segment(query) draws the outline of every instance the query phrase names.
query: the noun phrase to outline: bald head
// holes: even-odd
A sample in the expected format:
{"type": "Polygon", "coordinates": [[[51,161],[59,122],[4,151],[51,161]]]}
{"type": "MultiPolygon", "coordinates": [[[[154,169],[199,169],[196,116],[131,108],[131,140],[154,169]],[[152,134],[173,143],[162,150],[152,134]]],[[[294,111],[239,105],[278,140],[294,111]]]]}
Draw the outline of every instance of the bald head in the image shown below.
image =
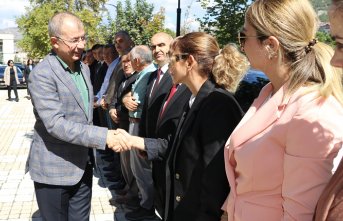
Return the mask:
{"type": "Polygon", "coordinates": [[[62,12],[55,14],[50,20],[48,26],[48,32],[50,37],[59,36],[63,35],[63,28],[62,28],[64,24],[74,23],[77,24],[77,27],[79,30],[84,29],[83,25],[81,21],[77,16],[72,13],[68,12],[62,12]]]}
{"type": "Polygon", "coordinates": [[[171,42],[173,39],[173,37],[171,35],[164,32],[160,32],[155,34],[154,34],[151,39],[162,38],[166,40],[167,41],[171,42]]]}
{"type": "Polygon", "coordinates": [[[156,34],[151,38],[151,42],[150,47],[153,53],[153,56],[155,61],[158,65],[160,67],[164,66],[165,64],[169,63],[169,59],[168,55],[170,44],[171,43],[173,39],[172,36],[166,33],[162,32],[156,34]]]}

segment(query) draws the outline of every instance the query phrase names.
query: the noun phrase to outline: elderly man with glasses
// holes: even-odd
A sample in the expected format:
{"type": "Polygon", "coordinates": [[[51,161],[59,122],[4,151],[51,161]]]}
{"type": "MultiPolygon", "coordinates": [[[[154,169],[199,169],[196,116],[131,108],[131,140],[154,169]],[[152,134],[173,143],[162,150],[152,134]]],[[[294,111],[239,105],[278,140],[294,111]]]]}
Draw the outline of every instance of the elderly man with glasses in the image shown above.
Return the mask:
{"type": "Polygon", "coordinates": [[[58,220],[81,221],[89,220],[92,184],[93,166],[93,149],[105,149],[106,144],[113,147],[113,132],[105,128],[92,126],[93,110],[93,91],[89,75],[89,68],[80,61],[86,42],[84,27],[80,19],[70,12],[56,13],[49,22],[48,28],[52,50],[35,68],[30,75],[29,84],[36,121],[34,128],[33,140],[29,154],[26,171],[29,171],[34,184],[38,206],[43,220],[53,221],[58,220]]]}

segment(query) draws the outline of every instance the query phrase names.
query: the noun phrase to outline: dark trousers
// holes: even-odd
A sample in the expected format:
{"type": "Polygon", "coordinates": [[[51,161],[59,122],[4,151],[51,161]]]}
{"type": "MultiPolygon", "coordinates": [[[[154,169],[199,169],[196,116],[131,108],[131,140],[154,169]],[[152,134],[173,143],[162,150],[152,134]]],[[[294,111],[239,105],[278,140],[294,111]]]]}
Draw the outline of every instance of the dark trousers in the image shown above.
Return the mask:
{"type": "Polygon", "coordinates": [[[87,164],[85,172],[81,180],[76,185],[70,186],[62,186],[45,184],[34,182],[35,191],[38,205],[43,221],[89,221],[90,209],[91,209],[92,185],[92,180],[93,172],[91,164],[87,164]]]}
{"type": "Polygon", "coordinates": [[[7,86],[8,92],[8,98],[11,98],[11,92],[12,86],[16,97],[17,98],[18,98],[17,85],[17,83],[15,79],[11,81],[9,86],[7,86]]]}

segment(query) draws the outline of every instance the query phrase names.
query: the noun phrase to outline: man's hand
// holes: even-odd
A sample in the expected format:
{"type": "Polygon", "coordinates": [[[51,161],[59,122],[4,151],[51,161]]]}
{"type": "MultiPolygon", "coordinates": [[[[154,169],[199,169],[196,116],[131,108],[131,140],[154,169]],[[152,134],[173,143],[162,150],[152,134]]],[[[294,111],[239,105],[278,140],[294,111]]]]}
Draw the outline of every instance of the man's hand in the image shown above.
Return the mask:
{"type": "Polygon", "coordinates": [[[101,106],[96,102],[93,103],[93,108],[97,108],[101,106]]]}
{"type": "Polygon", "coordinates": [[[119,130],[109,130],[107,139],[108,143],[108,147],[116,152],[122,152],[128,150],[129,150],[132,148],[132,144],[130,141],[130,135],[125,131],[125,133],[121,132],[125,130],[118,129],[119,130]]]}
{"type": "Polygon", "coordinates": [[[120,120],[118,116],[117,111],[115,108],[111,108],[113,109],[110,109],[109,114],[112,119],[115,123],[119,123],[119,119],[120,120]]]}
{"type": "Polygon", "coordinates": [[[133,98],[130,91],[129,93],[128,93],[123,97],[122,101],[125,107],[130,111],[136,111],[138,106],[138,103],[136,102],[134,96],[133,98]]]}
{"type": "Polygon", "coordinates": [[[101,107],[105,110],[107,110],[108,106],[108,104],[106,103],[104,98],[102,98],[100,102],[101,107]]]}
{"type": "Polygon", "coordinates": [[[108,130],[107,135],[106,142],[108,147],[112,149],[113,148],[119,145],[120,146],[118,139],[116,137],[116,131],[114,130],[108,130]]]}

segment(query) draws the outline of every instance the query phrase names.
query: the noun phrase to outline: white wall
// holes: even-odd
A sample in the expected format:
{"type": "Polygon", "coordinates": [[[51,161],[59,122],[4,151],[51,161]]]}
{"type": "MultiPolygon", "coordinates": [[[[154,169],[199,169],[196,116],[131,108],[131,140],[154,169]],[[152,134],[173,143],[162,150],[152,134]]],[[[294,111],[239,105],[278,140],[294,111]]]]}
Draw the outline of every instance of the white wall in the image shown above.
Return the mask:
{"type": "Polygon", "coordinates": [[[7,61],[11,59],[14,60],[15,53],[14,48],[14,35],[12,34],[0,34],[0,39],[2,39],[3,43],[3,50],[2,52],[3,56],[3,60],[1,61],[0,62],[7,64],[7,61]]]}

